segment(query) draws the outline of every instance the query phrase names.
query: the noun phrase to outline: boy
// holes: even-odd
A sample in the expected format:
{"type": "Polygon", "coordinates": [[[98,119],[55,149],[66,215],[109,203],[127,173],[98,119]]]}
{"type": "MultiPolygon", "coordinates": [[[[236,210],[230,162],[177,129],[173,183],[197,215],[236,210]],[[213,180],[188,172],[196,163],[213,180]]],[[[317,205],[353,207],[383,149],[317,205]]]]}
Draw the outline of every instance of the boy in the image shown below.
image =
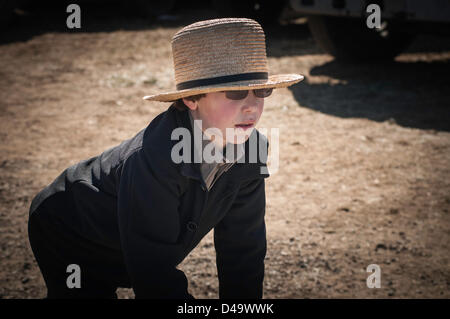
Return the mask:
{"type": "Polygon", "coordinates": [[[143,130],[134,137],[96,156],[68,168],[33,199],[30,209],[28,232],[31,246],[46,283],[49,298],[116,298],[116,287],[132,287],[137,298],[194,298],[188,293],[186,276],[175,267],[183,260],[209,231],[213,228],[219,281],[219,298],[261,298],[266,248],[265,221],[265,196],[264,179],[269,174],[261,174],[264,160],[251,161],[251,141],[257,141],[258,147],[268,141],[254,128],[261,115],[265,97],[271,94],[273,88],[289,86],[302,80],[304,76],[293,74],[268,76],[264,34],[259,24],[253,20],[229,18],[197,22],[182,29],[173,36],[172,47],[177,91],[144,97],[147,100],[174,102],[167,110],[159,115],[143,130]],[[215,162],[202,158],[210,144],[214,146],[215,162]],[[79,270],[80,282],[74,285],[69,277],[74,268],[79,270]],[[192,133],[182,139],[176,134],[186,132],[192,133]],[[199,143],[196,133],[199,129],[201,138],[199,143]]]}

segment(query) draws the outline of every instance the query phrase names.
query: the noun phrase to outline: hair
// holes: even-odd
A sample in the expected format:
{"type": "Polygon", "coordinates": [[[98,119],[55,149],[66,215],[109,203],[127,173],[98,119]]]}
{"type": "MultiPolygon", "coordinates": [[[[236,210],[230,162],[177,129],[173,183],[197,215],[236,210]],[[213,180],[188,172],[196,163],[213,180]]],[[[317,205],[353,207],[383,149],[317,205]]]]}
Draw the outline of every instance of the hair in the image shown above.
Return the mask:
{"type": "MultiPolygon", "coordinates": [[[[177,109],[181,111],[188,110],[188,108],[183,101],[182,97],[174,102],[174,107],[177,109]]],[[[206,94],[204,93],[202,94],[201,94],[185,97],[185,99],[193,101],[197,101],[206,96],[206,94]]]]}

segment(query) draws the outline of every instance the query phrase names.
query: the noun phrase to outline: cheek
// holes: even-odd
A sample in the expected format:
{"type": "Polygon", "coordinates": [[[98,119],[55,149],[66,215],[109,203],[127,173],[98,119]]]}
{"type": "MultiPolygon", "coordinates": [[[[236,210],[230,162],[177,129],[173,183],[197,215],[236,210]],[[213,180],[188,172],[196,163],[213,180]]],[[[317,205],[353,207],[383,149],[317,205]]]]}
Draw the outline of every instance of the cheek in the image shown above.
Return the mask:
{"type": "Polygon", "coordinates": [[[234,105],[225,105],[227,106],[221,108],[217,110],[213,116],[217,128],[224,129],[228,128],[229,127],[233,128],[237,117],[238,117],[239,107],[238,107],[234,105]]]}
{"type": "Polygon", "coordinates": [[[262,99],[260,103],[258,105],[258,120],[261,115],[263,111],[264,107],[264,99],[262,99]]]}

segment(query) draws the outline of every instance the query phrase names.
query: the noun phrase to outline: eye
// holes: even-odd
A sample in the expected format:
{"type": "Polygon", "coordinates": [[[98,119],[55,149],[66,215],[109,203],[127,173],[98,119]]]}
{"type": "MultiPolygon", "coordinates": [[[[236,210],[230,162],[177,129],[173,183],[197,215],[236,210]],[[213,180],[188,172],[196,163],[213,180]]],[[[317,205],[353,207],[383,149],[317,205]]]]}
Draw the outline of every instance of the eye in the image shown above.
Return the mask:
{"type": "Polygon", "coordinates": [[[241,100],[246,98],[248,94],[248,90],[238,90],[236,91],[226,91],[225,93],[227,98],[231,100],[241,100]]]}

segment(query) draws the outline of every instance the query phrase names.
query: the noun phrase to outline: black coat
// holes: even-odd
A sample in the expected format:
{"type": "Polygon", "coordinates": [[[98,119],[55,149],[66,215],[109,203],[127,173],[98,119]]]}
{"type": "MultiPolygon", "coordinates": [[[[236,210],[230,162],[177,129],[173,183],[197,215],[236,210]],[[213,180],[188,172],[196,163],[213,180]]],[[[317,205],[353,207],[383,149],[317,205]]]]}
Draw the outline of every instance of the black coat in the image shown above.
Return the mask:
{"type": "MultiPolygon", "coordinates": [[[[201,176],[198,163],[174,163],[171,159],[171,147],[180,141],[171,140],[171,132],[179,126],[192,130],[187,111],[179,111],[173,105],[159,115],[143,130],[134,137],[96,156],[68,168],[51,184],[41,191],[33,200],[30,210],[30,218],[44,202],[58,201],[58,209],[40,213],[45,218],[58,220],[60,226],[80,235],[99,247],[115,251],[122,256],[128,275],[137,298],[190,298],[185,274],[176,268],[208,232],[214,228],[214,239],[219,280],[219,298],[261,298],[264,273],[264,260],[266,252],[265,213],[265,176],[260,170],[265,161],[258,156],[258,163],[249,163],[249,139],[246,143],[245,163],[237,163],[219,178],[212,189],[207,191],[201,176]]],[[[259,142],[267,143],[267,138],[254,129],[259,142]]]]}

